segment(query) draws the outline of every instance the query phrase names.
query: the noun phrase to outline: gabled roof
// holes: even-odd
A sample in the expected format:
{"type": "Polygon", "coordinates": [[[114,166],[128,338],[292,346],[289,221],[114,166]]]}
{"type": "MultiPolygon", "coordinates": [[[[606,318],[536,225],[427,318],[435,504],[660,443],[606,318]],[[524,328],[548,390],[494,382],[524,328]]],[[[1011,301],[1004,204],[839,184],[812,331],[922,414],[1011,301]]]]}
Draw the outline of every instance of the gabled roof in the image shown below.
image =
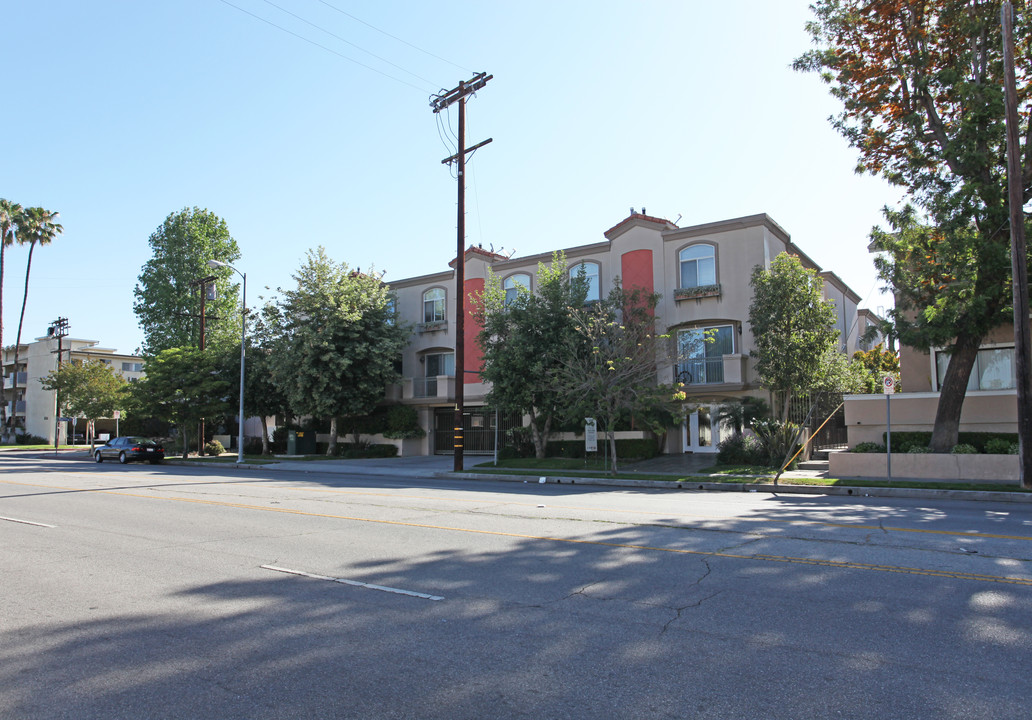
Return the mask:
{"type": "Polygon", "coordinates": [[[647,227],[661,231],[677,229],[676,225],[668,220],[632,211],[629,216],[604,232],[604,236],[611,241],[636,226],[647,227]]]}
{"type": "MultiPolygon", "coordinates": [[[[479,257],[489,263],[507,260],[507,256],[496,253],[486,250],[479,246],[471,246],[466,249],[465,253],[464,260],[468,262],[471,255],[479,257]]],[[[448,264],[450,268],[455,268],[456,262],[453,258],[448,264]]]]}

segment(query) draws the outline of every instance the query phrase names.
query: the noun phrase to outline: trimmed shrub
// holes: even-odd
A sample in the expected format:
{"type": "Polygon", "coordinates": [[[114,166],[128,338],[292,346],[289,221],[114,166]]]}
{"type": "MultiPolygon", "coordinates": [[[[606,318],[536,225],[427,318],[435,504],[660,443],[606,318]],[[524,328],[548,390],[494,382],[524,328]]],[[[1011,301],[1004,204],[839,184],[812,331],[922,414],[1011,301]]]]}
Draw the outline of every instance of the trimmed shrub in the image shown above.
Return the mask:
{"type": "Polygon", "coordinates": [[[15,435],[16,444],[23,445],[45,445],[50,442],[46,438],[26,433],[15,435]]]}
{"type": "Polygon", "coordinates": [[[915,444],[909,447],[905,452],[908,454],[930,454],[932,450],[928,447],[915,444]]]}
{"type": "Polygon", "coordinates": [[[886,453],[886,446],[873,442],[859,442],[851,451],[855,453],[886,453]]]}
{"type": "MultiPolygon", "coordinates": [[[[995,439],[1003,440],[1009,443],[1016,443],[1018,439],[1017,433],[989,432],[959,432],[957,443],[973,445],[979,453],[987,452],[986,447],[989,441],[995,439]]],[[[931,440],[931,431],[894,431],[891,438],[893,451],[907,452],[912,445],[918,445],[924,447],[929,447],[931,440]]]]}
{"type": "Polygon", "coordinates": [[[741,433],[735,433],[718,444],[717,464],[724,465],[765,465],[767,460],[758,441],[752,436],[747,436],[741,433]]]}
{"type": "Polygon", "coordinates": [[[989,454],[1018,454],[1018,444],[1009,442],[1001,438],[992,438],[986,442],[985,452],[989,454]]]}
{"type": "Polygon", "coordinates": [[[397,447],[391,444],[362,444],[356,445],[352,443],[340,443],[337,448],[337,455],[343,458],[350,459],[373,458],[380,458],[393,457],[397,455],[397,447]]]}
{"type": "Polygon", "coordinates": [[[218,456],[225,452],[225,449],[219,440],[212,440],[204,445],[203,450],[203,454],[209,456],[218,456]]]}
{"type": "Polygon", "coordinates": [[[950,454],[978,454],[978,451],[973,445],[964,443],[959,443],[953,447],[950,454]]]}

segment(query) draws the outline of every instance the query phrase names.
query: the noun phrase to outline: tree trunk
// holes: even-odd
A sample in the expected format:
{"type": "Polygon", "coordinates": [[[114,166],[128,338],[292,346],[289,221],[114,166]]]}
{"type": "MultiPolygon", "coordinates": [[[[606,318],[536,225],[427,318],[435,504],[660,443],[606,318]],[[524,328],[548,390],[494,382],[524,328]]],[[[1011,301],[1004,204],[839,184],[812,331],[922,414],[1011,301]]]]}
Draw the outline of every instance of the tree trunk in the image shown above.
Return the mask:
{"type": "Polygon", "coordinates": [[[957,443],[961,412],[970,376],[982,338],[963,335],[957,338],[939,394],[939,399],[932,432],[931,449],[933,453],[949,453],[957,443]]]}
{"type": "Polygon", "coordinates": [[[612,429],[608,429],[606,434],[610,445],[612,459],[611,474],[616,475],[618,471],[618,461],[615,440],[615,433],[612,429]]]}
{"type": "Polygon", "coordinates": [[[183,444],[183,459],[188,459],[189,443],[189,434],[185,426],[181,424],[179,428],[183,444]]]}
{"type": "Polygon", "coordinates": [[[330,422],[329,442],[326,455],[331,456],[335,455],[337,447],[337,416],[332,416],[330,422]]]}
{"type": "MultiPolygon", "coordinates": [[[[16,409],[17,397],[17,382],[20,341],[23,325],[25,309],[26,308],[30,274],[31,268],[32,256],[36,242],[31,241],[27,261],[23,299],[19,321],[14,353],[14,373],[12,379],[12,384],[13,396],[15,404],[15,412],[12,414],[15,419],[14,425],[17,427],[17,413],[16,409]]],[[[57,362],[60,364],[60,357],[57,362]]]]}
{"type": "Polygon", "coordinates": [[[269,455],[268,442],[268,423],[266,415],[261,415],[260,417],[262,428],[262,455],[269,455]]]}

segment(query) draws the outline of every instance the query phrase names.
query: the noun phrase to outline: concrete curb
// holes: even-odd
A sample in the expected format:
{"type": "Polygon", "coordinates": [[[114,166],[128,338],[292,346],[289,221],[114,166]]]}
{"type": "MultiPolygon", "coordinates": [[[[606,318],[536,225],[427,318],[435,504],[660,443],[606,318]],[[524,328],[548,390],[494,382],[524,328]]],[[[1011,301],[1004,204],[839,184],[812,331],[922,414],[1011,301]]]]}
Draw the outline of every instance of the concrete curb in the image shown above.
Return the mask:
{"type": "MultiPolygon", "coordinates": [[[[878,487],[785,485],[708,482],[703,476],[697,480],[689,477],[674,481],[619,479],[599,477],[575,477],[543,474],[527,475],[516,475],[442,471],[417,471],[401,473],[405,477],[430,477],[533,484],[540,484],[540,478],[545,478],[545,484],[562,484],[605,487],[619,487],[678,490],[751,493],[764,493],[772,495],[814,495],[924,499],[951,499],[969,501],[1016,503],[1032,503],[1032,493],[988,491],[878,487]]],[[[344,469],[277,467],[277,463],[263,464],[235,464],[183,460],[166,458],[165,463],[189,467],[228,468],[252,470],[280,470],[310,474],[340,475],[345,472],[357,475],[382,476],[399,473],[393,470],[355,466],[344,469]]]]}
{"type": "Polygon", "coordinates": [[[674,481],[640,480],[541,475],[531,476],[472,473],[436,472],[435,477],[445,477],[540,484],[540,479],[544,478],[546,483],[678,490],[767,493],[774,495],[821,495],[867,497],[887,497],[921,499],[954,499],[959,500],[1022,503],[1032,503],[1032,493],[910,488],[831,486],[787,485],[731,483],[717,483],[687,478],[674,481]]]}

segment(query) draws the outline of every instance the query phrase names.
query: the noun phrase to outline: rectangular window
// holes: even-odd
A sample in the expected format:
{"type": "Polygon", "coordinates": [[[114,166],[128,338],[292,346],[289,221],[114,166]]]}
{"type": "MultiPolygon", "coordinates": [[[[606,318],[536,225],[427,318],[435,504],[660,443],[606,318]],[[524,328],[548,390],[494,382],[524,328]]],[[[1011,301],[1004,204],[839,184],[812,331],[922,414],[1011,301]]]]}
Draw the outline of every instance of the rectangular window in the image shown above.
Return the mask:
{"type": "MultiPolygon", "coordinates": [[[[1014,363],[1014,347],[1009,347],[979,349],[967,386],[967,391],[986,390],[999,390],[1014,389],[1016,385],[1016,377],[1014,363]]],[[[936,363],[937,387],[941,389],[951,356],[944,352],[936,352],[935,357],[936,363]]]]}
{"type": "Polygon", "coordinates": [[[455,375],[454,357],[454,353],[431,354],[424,356],[425,362],[425,377],[434,377],[443,375],[451,377],[455,375]]]}

